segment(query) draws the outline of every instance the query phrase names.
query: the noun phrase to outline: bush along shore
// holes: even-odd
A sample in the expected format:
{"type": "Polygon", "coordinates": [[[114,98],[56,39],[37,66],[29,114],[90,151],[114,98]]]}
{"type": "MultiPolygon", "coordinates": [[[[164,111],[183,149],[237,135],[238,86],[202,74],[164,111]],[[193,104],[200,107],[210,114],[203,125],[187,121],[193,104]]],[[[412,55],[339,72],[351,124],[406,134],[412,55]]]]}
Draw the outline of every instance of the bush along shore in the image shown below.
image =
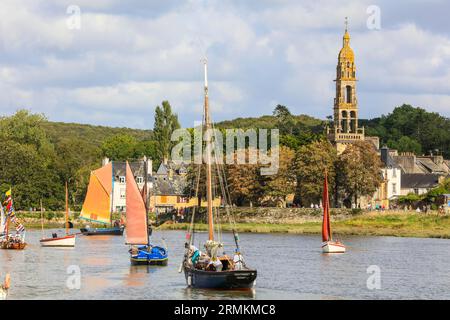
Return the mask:
{"type": "MultiPolygon", "coordinates": [[[[333,234],[339,237],[346,235],[416,237],[441,238],[450,238],[450,215],[440,214],[436,211],[428,211],[428,213],[420,213],[413,211],[369,211],[345,209],[332,209],[331,213],[333,234]]],[[[254,208],[237,208],[233,210],[236,223],[237,232],[268,233],[315,234],[321,234],[322,213],[321,209],[252,207],[254,208]]],[[[36,229],[41,228],[40,212],[20,212],[17,214],[27,229],[36,229]]],[[[44,217],[44,228],[64,228],[64,212],[45,212],[44,217]]],[[[188,230],[189,223],[176,223],[171,220],[154,229],[167,230],[188,230]]],[[[103,226],[78,219],[79,213],[71,213],[71,221],[75,229],[87,224],[93,227],[101,227],[103,226]]],[[[225,218],[222,225],[222,231],[231,231],[231,227],[225,218]]],[[[207,223],[196,223],[196,230],[207,230],[207,223]]],[[[114,214],[112,219],[120,219],[120,214],[114,214]]],[[[150,216],[150,221],[154,221],[154,217],[150,216]]]]}

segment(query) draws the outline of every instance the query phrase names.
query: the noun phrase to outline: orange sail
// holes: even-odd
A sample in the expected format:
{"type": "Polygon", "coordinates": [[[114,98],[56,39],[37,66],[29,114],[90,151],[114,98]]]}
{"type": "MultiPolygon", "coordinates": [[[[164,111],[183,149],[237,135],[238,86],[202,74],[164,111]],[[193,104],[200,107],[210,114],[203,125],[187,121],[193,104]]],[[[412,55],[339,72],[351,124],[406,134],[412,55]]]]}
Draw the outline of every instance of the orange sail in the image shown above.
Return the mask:
{"type": "Polygon", "coordinates": [[[331,241],[332,239],[331,234],[330,217],[329,206],[330,208],[329,198],[328,185],[327,176],[327,172],[325,172],[325,176],[323,194],[322,202],[323,208],[323,213],[322,234],[322,238],[323,242],[331,241]]]}
{"type": "Polygon", "coordinates": [[[126,219],[127,223],[126,240],[126,244],[137,245],[141,245],[148,244],[148,237],[147,214],[144,202],[142,196],[136,183],[132,171],[127,161],[126,166],[126,219]]]}
{"type": "Polygon", "coordinates": [[[112,163],[109,163],[101,168],[91,172],[90,179],[86,196],[81,212],[80,217],[83,219],[103,223],[111,223],[111,203],[112,181],[112,163]]]}

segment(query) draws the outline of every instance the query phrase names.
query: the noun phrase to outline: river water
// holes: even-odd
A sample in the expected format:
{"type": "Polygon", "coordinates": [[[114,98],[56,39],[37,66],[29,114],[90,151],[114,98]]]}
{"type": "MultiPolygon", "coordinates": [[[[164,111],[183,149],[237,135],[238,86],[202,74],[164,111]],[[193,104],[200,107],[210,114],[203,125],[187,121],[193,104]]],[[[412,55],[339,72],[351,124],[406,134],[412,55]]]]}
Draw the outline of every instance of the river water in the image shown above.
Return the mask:
{"type": "MultiPolygon", "coordinates": [[[[169,249],[169,265],[164,267],[130,266],[128,248],[124,243],[124,237],[114,236],[77,236],[76,248],[43,248],[39,246],[40,231],[27,231],[28,247],[22,251],[0,250],[0,275],[2,279],[7,271],[11,274],[11,285],[9,299],[284,299],[450,299],[450,240],[383,237],[344,237],[348,252],[344,254],[326,255],[321,253],[321,236],[277,234],[240,234],[242,251],[248,265],[258,270],[258,276],[255,289],[246,293],[190,289],[186,288],[184,273],[177,273],[184,250],[185,233],[181,231],[154,231],[153,241],[159,245],[163,237],[169,249]]],[[[224,234],[223,240],[231,255],[233,249],[231,235],[224,234]]],[[[196,234],[195,246],[200,247],[199,242],[206,238],[206,234],[196,234]]],[[[46,230],[45,234],[49,237],[54,230],[46,230]]]]}

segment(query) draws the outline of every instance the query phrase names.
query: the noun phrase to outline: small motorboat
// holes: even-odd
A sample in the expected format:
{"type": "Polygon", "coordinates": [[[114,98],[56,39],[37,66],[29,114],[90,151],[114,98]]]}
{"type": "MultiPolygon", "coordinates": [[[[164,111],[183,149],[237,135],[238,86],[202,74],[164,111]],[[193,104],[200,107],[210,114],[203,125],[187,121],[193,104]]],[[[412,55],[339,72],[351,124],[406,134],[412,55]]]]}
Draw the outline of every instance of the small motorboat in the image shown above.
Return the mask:
{"type": "Polygon", "coordinates": [[[143,245],[141,246],[133,247],[129,250],[130,252],[130,258],[131,264],[136,265],[157,265],[166,266],[168,263],[168,252],[165,248],[158,246],[151,246],[143,245]]]}
{"type": "Polygon", "coordinates": [[[8,272],[5,277],[4,283],[0,285],[0,300],[6,300],[6,298],[7,298],[10,285],[10,276],[8,272]]]}
{"type": "Polygon", "coordinates": [[[41,239],[40,242],[41,246],[46,247],[75,247],[76,237],[75,235],[65,235],[67,236],[57,237],[57,236],[50,238],[41,239]]]}

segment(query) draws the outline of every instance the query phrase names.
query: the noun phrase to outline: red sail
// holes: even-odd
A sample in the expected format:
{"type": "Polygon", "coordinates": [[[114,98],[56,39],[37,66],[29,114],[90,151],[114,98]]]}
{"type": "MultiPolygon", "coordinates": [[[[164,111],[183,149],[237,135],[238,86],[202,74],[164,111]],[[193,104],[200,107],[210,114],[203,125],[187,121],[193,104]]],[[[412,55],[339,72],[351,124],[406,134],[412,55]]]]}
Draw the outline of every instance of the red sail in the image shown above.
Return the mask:
{"type": "Polygon", "coordinates": [[[323,242],[331,241],[332,240],[331,235],[330,216],[329,207],[330,207],[329,200],[328,183],[327,178],[327,173],[325,172],[324,186],[323,193],[322,203],[323,207],[323,213],[322,234],[322,238],[323,242]]]}
{"type": "Polygon", "coordinates": [[[148,243],[147,214],[144,202],[141,195],[128,162],[126,162],[126,219],[127,223],[126,228],[126,243],[133,245],[144,245],[148,243]]]}

